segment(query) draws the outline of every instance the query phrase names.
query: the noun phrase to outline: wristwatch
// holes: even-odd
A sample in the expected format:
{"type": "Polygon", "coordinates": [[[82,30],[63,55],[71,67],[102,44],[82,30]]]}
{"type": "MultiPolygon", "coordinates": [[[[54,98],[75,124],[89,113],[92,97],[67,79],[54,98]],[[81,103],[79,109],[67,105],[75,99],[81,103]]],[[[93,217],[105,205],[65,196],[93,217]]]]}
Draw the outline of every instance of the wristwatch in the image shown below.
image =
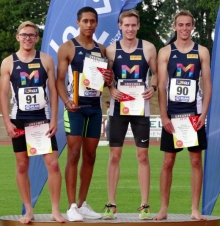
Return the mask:
{"type": "Polygon", "coordinates": [[[157,89],[157,86],[153,85],[149,86],[152,87],[153,87],[153,88],[156,93],[157,89]]]}

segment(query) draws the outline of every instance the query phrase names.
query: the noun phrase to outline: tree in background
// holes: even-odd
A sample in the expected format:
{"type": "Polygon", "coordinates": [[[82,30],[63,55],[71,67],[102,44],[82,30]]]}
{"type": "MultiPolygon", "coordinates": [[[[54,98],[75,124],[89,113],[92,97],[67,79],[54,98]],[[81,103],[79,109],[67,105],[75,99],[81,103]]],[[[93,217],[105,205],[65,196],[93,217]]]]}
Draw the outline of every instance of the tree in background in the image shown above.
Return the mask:
{"type": "MultiPolygon", "coordinates": [[[[32,21],[40,26],[44,25],[49,4],[49,1],[41,0],[35,0],[37,1],[29,0],[0,0],[0,62],[2,59],[16,51],[18,48],[18,43],[15,42],[15,38],[16,30],[21,22],[28,20],[32,21]]],[[[41,43],[41,39],[36,46],[37,49],[40,49],[41,43]]],[[[42,37],[43,33],[42,27],[39,31],[40,33],[40,37],[42,37]]]]}
{"type": "Polygon", "coordinates": [[[154,44],[157,50],[159,50],[164,45],[161,39],[160,35],[157,31],[157,27],[158,27],[161,21],[161,20],[157,15],[161,6],[163,5],[163,1],[161,0],[156,1],[154,0],[145,0],[141,3],[139,3],[136,9],[139,11],[140,19],[140,28],[137,35],[138,38],[146,40],[154,44]]]}
{"type": "MultiPolygon", "coordinates": [[[[213,44],[212,35],[215,25],[220,0],[214,0],[210,1],[206,0],[143,0],[143,2],[138,4],[137,10],[140,12],[140,20],[141,26],[138,32],[138,37],[145,40],[152,42],[158,50],[163,46],[170,37],[170,36],[173,31],[173,20],[174,16],[178,10],[183,9],[189,10],[193,15],[196,21],[196,26],[193,35],[193,40],[207,47],[211,53],[213,44]]],[[[39,25],[40,27],[40,36],[42,39],[43,33],[43,26],[45,22],[50,0],[0,0],[0,61],[17,50],[18,45],[15,41],[16,30],[20,23],[24,21],[29,20],[39,25]]],[[[38,49],[40,49],[41,43],[41,38],[36,47],[38,49]]]]}
{"type": "Polygon", "coordinates": [[[170,35],[173,31],[173,27],[172,29],[174,15],[181,9],[188,10],[192,13],[195,19],[196,26],[192,35],[192,39],[196,42],[207,47],[211,54],[212,50],[213,41],[212,36],[215,25],[218,9],[220,2],[220,0],[214,0],[210,1],[204,0],[165,0],[161,6],[158,10],[157,15],[159,17],[160,21],[156,29],[160,37],[161,37],[165,40],[168,40],[170,35]]]}

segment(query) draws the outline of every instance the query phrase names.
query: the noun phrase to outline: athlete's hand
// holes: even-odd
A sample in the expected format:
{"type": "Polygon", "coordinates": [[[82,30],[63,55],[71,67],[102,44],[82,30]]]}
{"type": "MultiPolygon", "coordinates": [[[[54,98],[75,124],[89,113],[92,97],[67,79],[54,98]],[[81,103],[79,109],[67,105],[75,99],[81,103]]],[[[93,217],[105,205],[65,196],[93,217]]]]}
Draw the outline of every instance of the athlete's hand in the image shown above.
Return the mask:
{"type": "Polygon", "coordinates": [[[161,121],[164,128],[168,133],[173,134],[175,132],[174,129],[174,128],[170,119],[166,116],[167,117],[163,116],[165,117],[161,117],[161,121]]]}
{"type": "Polygon", "coordinates": [[[113,87],[112,87],[108,90],[110,90],[111,97],[118,101],[122,98],[123,95],[122,94],[120,91],[113,87]]]}
{"type": "Polygon", "coordinates": [[[65,107],[68,111],[75,112],[80,108],[76,106],[72,100],[69,100],[68,103],[66,103],[65,107]]]}
{"type": "Polygon", "coordinates": [[[149,87],[149,88],[145,90],[142,94],[143,98],[146,100],[148,100],[152,98],[155,92],[153,87],[149,87]]]}
{"type": "Polygon", "coordinates": [[[10,122],[9,123],[5,125],[7,133],[10,138],[12,138],[16,137],[16,132],[13,130],[16,129],[16,126],[10,122]]]}
{"type": "Polygon", "coordinates": [[[197,131],[202,128],[205,124],[205,120],[206,118],[205,114],[204,116],[201,114],[198,119],[197,126],[197,131]]]}
{"type": "Polygon", "coordinates": [[[49,129],[46,133],[46,136],[50,137],[49,138],[55,135],[57,131],[57,122],[52,120],[51,121],[49,125],[49,129]]]}
{"type": "Polygon", "coordinates": [[[104,69],[102,73],[103,74],[103,78],[107,86],[108,86],[112,85],[113,81],[113,74],[112,70],[108,69],[104,69]]]}

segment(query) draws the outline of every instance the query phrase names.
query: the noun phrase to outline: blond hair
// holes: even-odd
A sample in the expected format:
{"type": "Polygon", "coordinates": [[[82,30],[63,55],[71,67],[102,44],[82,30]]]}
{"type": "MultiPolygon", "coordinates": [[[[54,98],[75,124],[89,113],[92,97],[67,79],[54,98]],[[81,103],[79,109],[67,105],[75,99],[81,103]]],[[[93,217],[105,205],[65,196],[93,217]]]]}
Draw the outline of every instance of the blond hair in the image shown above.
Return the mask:
{"type": "Polygon", "coordinates": [[[119,23],[122,24],[123,23],[123,19],[126,17],[130,17],[135,16],[137,18],[138,24],[140,22],[139,18],[139,14],[137,10],[133,9],[129,10],[127,10],[122,12],[119,17],[119,23]]]}
{"type": "Polygon", "coordinates": [[[39,33],[39,27],[38,29],[37,25],[30,21],[24,21],[26,22],[22,22],[19,26],[17,30],[17,35],[20,31],[20,30],[26,27],[31,27],[35,28],[36,32],[36,35],[40,34],[39,33]]]}
{"type": "Polygon", "coordinates": [[[176,14],[174,18],[174,23],[176,26],[176,21],[179,16],[187,16],[191,17],[192,21],[192,24],[195,25],[195,21],[192,14],[191,15],[190,11],[186,10],[182,10],[176,14]]]}

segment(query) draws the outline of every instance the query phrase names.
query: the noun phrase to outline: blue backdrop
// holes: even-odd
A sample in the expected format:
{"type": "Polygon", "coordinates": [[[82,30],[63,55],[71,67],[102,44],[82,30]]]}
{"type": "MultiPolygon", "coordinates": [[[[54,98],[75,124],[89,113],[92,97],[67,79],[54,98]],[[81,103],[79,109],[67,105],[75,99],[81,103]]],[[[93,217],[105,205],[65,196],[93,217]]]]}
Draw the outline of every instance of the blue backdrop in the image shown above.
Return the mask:
{"type": "Polygon", "coordinates": [[[205,152],[204,172],[203,189],[202,212],[203,214],[210,215],[212,212],[220,192],[220,178],[219,174],[220,166],[220,118],[219,120],[220,114],[220,103],[219,99],[220,95],[220,88],[219,90],[220,82],[220,23],[220,7],[219,9],[216,24],[214,42],[212,54],[211,70],[212,84],[212,96],[210,106],[208,113],[207,122],[208,146],[205,152]]]}
{"type": "MultiPolygon", "coordinates": [[[[121,35],[120,31],[118,29],[118,17],[121,11],[129,9],[135,8],[138,3],[143,1],[141,0],[51,0],[49,10],[47,16],[42,45],[42,51],[52,56],[56,68],[57,62],[57,51],[60,45],[73,37],[77,36],[79,32],[78,26],[76,24],[76,14],[79,9],[85,6],[90,6],[96,9],[99,15],[99,20],[98,27],[94,35],[94,40],[102,44],[106,47],[112,43],[120,39],[121,35]]],[[[41,156],[34,156],[36,157],[31,157],[30,162],[29,174],[31,186],[32,204],[34,207],[47,179],[47,171],[41,156]]],[[[58,143],[59,156],[66,144],[66,139],[63,126],[63,104],[59,99],[59,112],[58,131],[56,135],[58,143]]],[[[22,214],[26,213],[24,207],[22,209],[22,214]]]]}

